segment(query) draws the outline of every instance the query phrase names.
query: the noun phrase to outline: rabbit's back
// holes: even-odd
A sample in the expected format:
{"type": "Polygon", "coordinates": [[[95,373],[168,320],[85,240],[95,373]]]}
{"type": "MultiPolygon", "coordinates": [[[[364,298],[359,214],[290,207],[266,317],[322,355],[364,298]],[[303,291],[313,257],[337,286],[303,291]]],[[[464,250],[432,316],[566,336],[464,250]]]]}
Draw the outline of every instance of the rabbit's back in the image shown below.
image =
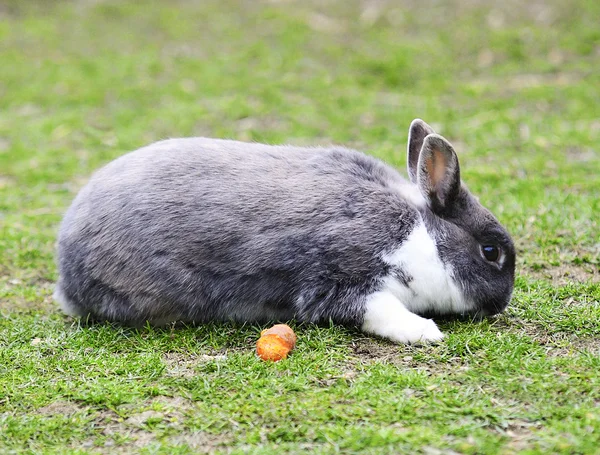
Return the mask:
{"type": "Polygon", "coordinates": [[[59,238],[60,293],[73,312],[99,318],[133,323],[164,320],[202,321],[220,319],[254,320],[299,318],[313,320],[332,316],[339,321],[355,322],[362,312],[361,300],[389,270],[380,257],[404,241],[419,217],[410,201],[414,190],[397,172],[374,158],[343,148],[301,148],[242,143],[231,141],[196,138],[162,141],[118,158],[96,173],[74,201],[64,219],[59,238]]]}

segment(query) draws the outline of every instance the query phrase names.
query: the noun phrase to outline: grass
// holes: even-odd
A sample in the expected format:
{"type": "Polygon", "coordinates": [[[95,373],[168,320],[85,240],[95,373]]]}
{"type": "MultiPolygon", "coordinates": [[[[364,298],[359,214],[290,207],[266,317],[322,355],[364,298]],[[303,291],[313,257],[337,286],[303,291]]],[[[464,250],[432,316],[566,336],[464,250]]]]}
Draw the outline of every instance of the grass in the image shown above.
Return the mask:
{"type": "Polygon", "coordinates": [[[600,72],[600,3],[592,0],[513,2],[395,2],[243,1],[163,2],[105,1],[25,2],[6,0],[0,3],[0,432],[0,453],[313,453],[317,454],[452,453],[600,453],[600,152],[600,72]],[[60,314],[50,297],[57,274],[54,260],[56,229],[66,207],[94,169],[129,150],[166,137],[200,135],[303,145],[338,143],[361,149],[403,168],[408,123],[415,117],[422,117],[454,143],[460,155],[464,181],[510,230],[518,247],[518,275],[513,302],[504,315],[485,321],[440,321],[447,338],[438,346],[396,346],[343,327],[296,326],[300,344],[289,359],[274,365],[258,361],[252,351],[260,326],[213,325],[173,330],[133,330],[105,325],[84,327],[60,314]]]}

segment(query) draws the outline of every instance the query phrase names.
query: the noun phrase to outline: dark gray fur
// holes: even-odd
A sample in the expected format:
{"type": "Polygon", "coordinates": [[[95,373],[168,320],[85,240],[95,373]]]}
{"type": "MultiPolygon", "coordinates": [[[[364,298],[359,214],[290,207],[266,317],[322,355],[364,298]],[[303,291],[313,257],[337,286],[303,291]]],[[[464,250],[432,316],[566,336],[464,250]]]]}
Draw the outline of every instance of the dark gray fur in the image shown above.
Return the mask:
{"type": "MultiPolygon", "coordinates": [[[[60,278],[57,289],[74,313],[96,320],[116,321],[133,325],[174,321],[199,322],[214,320],[258,321],[295,319],[314,322],[332,320],[339,323],[357,325],[362,324],[366,296],[380,288],[384,277],[392,274],[407,286],[412,278],[401,270],[393,270],[380,258],[401,245],[421,217],[438,241],[441,260],[466,267],[459,274],[459,285],[492,313],[502,310],[509,300],[513,281],[496,293],[494,270],[482,273],[472,270],[482,255],[472,250],[474,235],[498,237],[485,232],[496,229],[507,238],[514,273],[514,250],[511,241],[490,213],[489,217],[463,187],[454,197],[458,202],[454,211],[446,207],[443,214],[435,214],[436,207],[418,209],[404,197],[401,189],[409,185],[394,169],[371,157],[345,148],[300,148],[198,138],[165,140],[120,157],[97,172],[78,195],[64,217],[60,232],[58,256],[60,278]],[[468,254],[459,249],[467,240],[468,254]]],[[[426,127],[413,134],[411,143],[422,147],[426,127]]]]}

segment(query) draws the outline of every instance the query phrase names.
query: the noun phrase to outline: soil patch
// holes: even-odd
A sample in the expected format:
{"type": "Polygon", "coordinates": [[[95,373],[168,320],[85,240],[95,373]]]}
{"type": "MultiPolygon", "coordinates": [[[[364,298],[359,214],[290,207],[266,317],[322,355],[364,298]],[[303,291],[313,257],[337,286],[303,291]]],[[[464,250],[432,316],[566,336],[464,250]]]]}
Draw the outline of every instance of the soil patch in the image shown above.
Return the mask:
{"type": "Polygon", "coordinates": [[[525,274],[537,279],[549,280],[555,285],[563,286],[570,283],[600,283],[600,265],[590,263],[580,264],[566,263],[559,266],[549,266],[536,270],[528,268],[525,274]]]}
{"type": "MultiPolygon", "coordinates": [[[[395,344],[386,340],[365,338],[361,338],[353,341],[352,345],[352,349],[355,355],[354,359],[355,363],[365,362],[370,363],[375,362],[392,364],[405,370],[412,370],[425,372],[430,375],[441,372],[440,361],[436,360],[434,355],[431,359],[426,361],[414,354],[422,353],[424,349],[429,353],[445,348],[441,345],[407,345],[395,344]]],[[[448,359],[453,369],[462,368],[462,362],[459,358],[448,359]]]]}
{"type": "Polygon", "coordinates": [[[138,404],[128,404],[119,407],[118,412],[104,410],[96,413],[94,420],[101,433],[106,439],[98,445],[100,441],[91,439],[77,445],[78,448],[83,447],[91,453],[106,453],[117,454],[136,453],[143,449],[148,449],[155,445],[164,444],[179,446],[186,446],[200,453],[213,453],[217,450],[222,450],[231,439],[227,436],[196,431],[191,432],[181,424],[185,419],[186,414],[193,411],[194,407],[193,402],[181,397],[159,396],[138,404]],[[156,425],[169,428],[169,436],[164,438],[164,431],[158,432],[152,428],[156,425]]]}
{"type": "Polygon", "coordinates": [[[227,359],[226,354],[200,354],[200,355],[189,353],[184,354],[180,353],[170,352],[164,354],[163,358],[166,368],[166,374],[170,376],[188,378],[193,377],[197,374],[195,368],[197,365],[208,362],[218,362],[227,359]]]}
{"type": "Polygon", "coordinates": [[[351,347],[354,354],[362,359],[387,362],[395,360],[402,355],[401,346],[382,340],[377,340],[369,338],[361,338],[353,340],[351,347]]]}
{"type": "Polygon", "coordinates": [[[56,401],[38,409],[37,413],[41,415],[50,417],[59,415],[66,416],[70,416],[79,412],[85,411],[88,409],[76,403],[67,401],[56,401]]]}

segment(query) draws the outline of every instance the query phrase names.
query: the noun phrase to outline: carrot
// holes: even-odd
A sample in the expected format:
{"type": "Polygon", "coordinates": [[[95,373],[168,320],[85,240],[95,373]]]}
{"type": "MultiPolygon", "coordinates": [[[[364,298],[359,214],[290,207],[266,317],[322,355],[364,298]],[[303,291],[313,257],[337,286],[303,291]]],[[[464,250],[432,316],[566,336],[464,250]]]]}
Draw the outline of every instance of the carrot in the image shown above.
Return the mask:
{"type": "Polygon", "coordinates": [[[263,360],[278,361],[286,358],[290,351],[294,349],[297,339],[296,335],[288,325],[284,324],[278,324],[261,332],[261,336],[257,342],[257,355],[263,360]]]}

